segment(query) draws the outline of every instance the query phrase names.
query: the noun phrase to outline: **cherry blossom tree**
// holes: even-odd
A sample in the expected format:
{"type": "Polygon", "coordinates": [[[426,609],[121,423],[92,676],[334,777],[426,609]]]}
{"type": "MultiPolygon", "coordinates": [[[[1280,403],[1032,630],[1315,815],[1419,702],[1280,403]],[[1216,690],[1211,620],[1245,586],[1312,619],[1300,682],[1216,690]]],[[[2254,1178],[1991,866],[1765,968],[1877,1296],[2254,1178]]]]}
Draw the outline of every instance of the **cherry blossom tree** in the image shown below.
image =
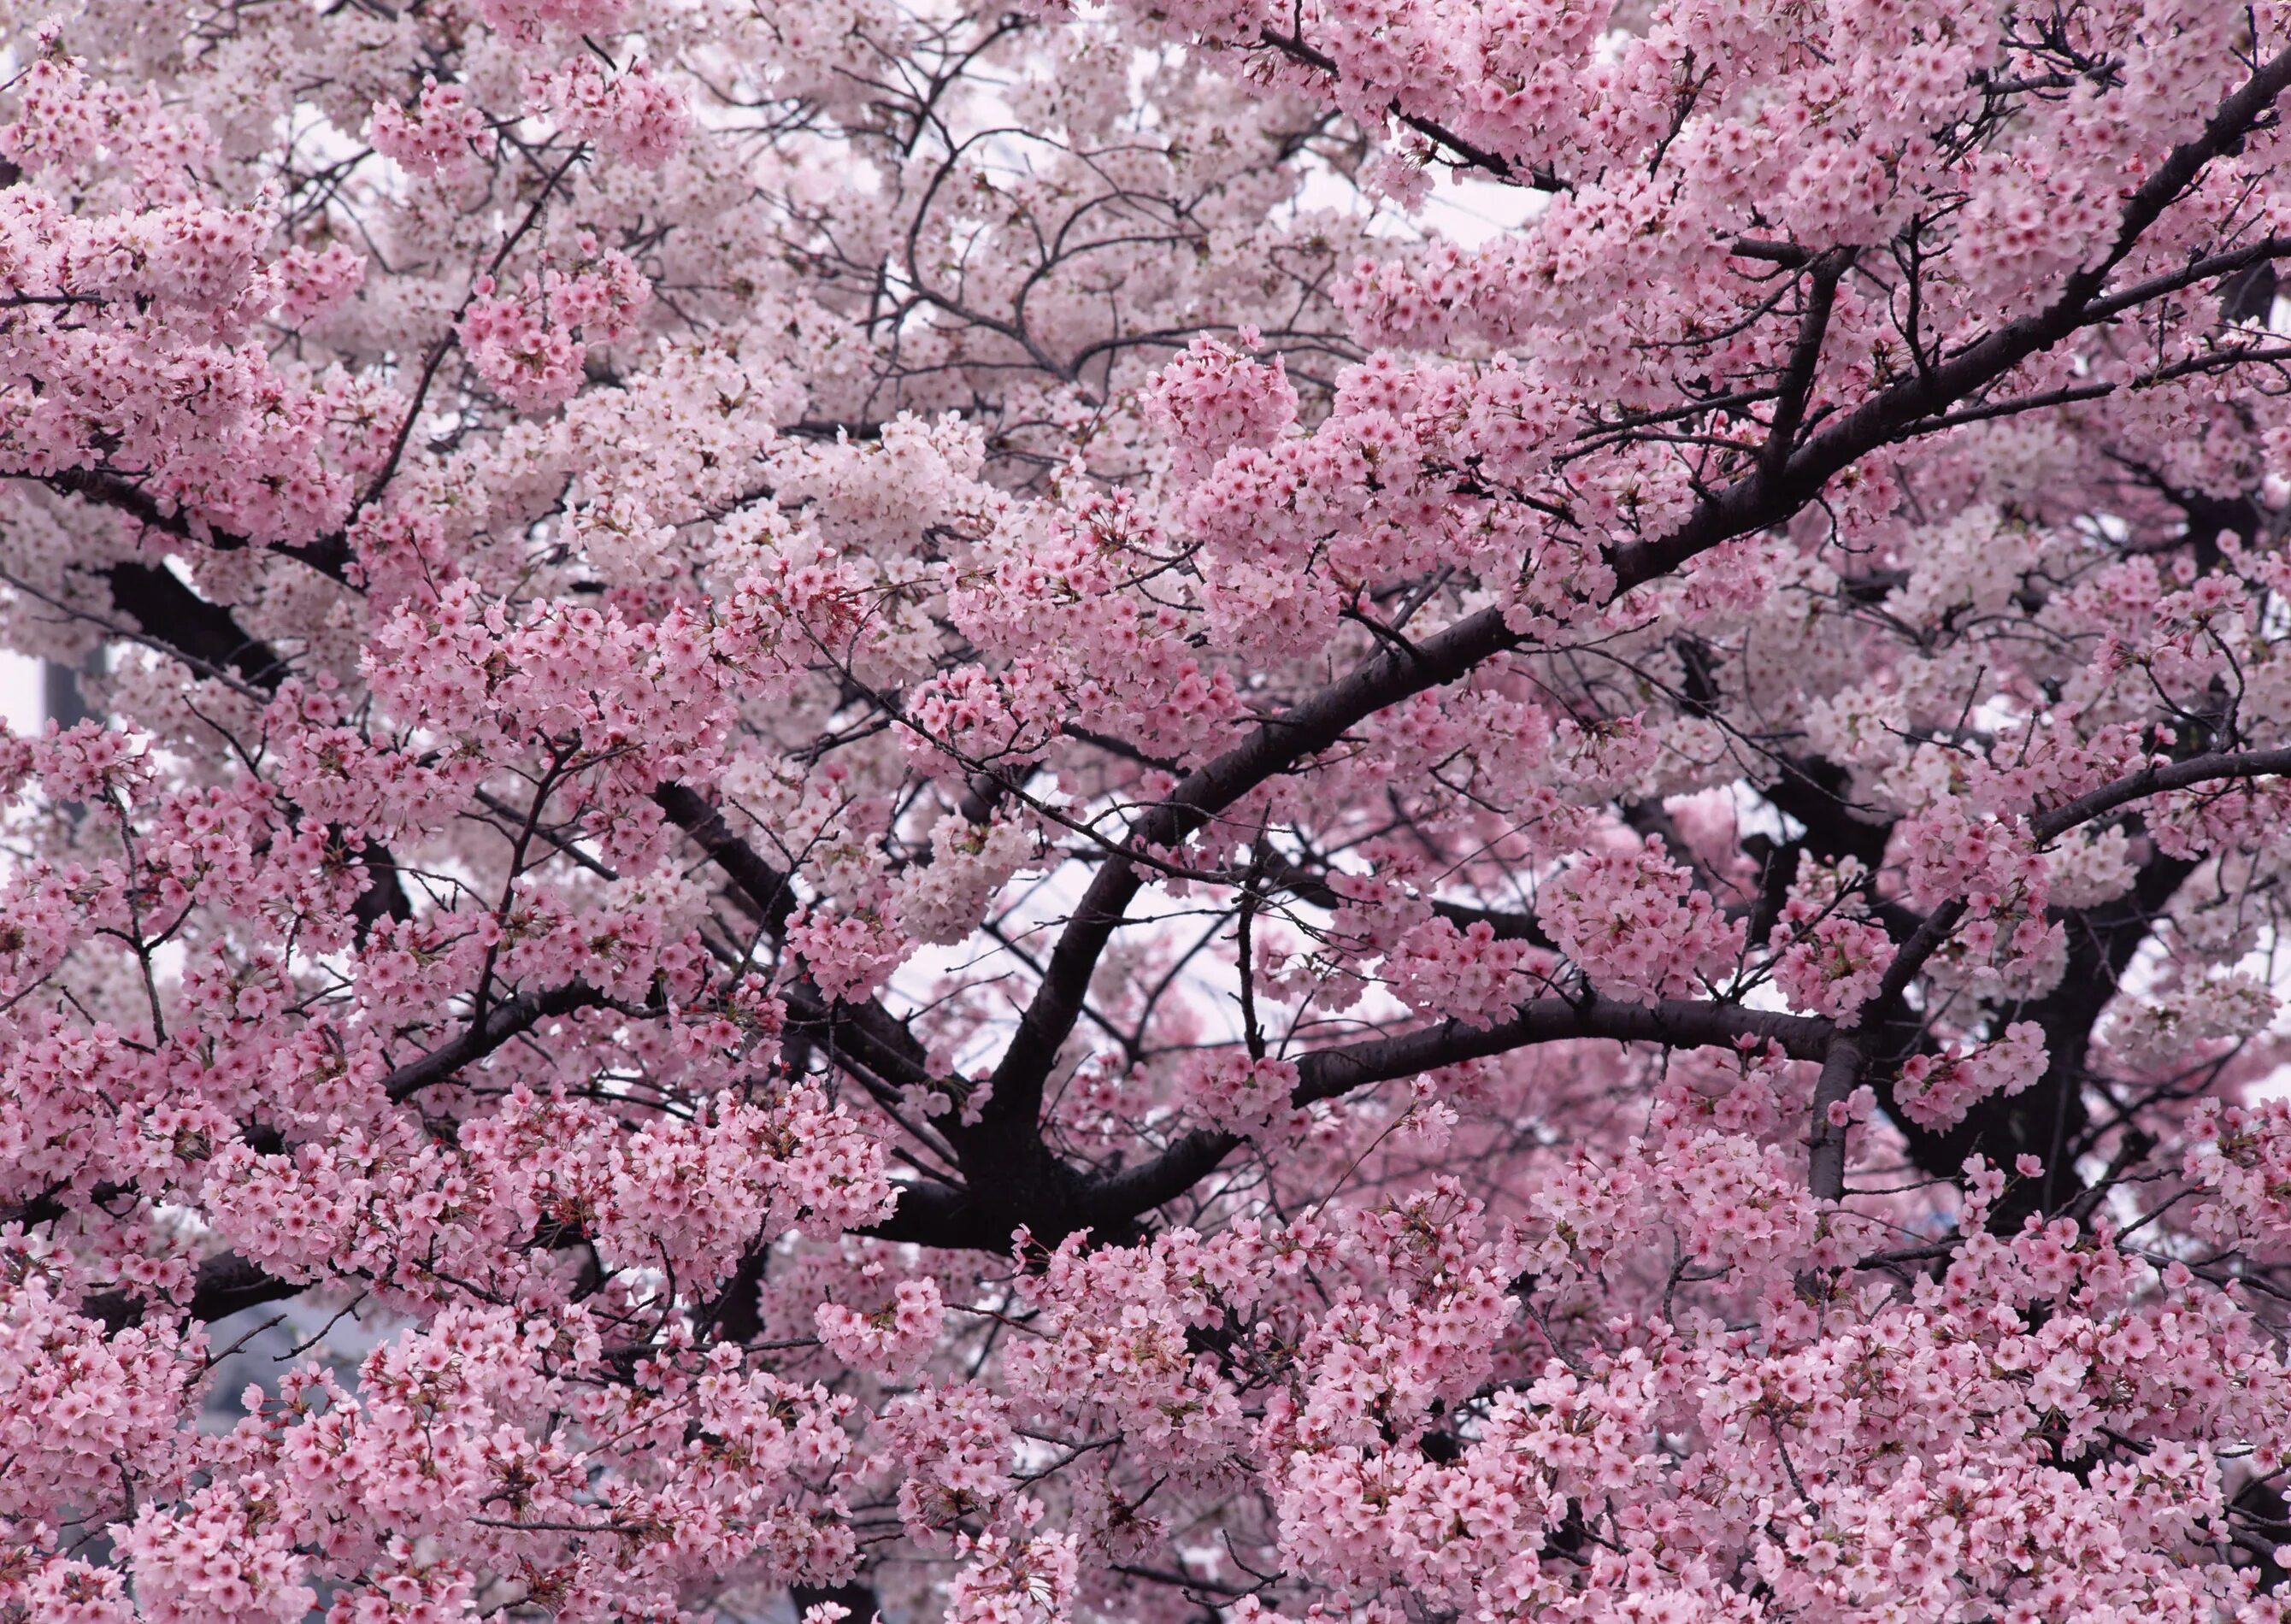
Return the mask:
{"type": "Polygon", "coordinates": [[[2291,1112],[2276,1020],[2291,878],[2291,341],[2273,267],[2291,252],[2291,4],[2194,0],[65,0],[0,10],[0,646],[81,672],[87,718],[0,744],[0,1620],[59,1624],[756,1619],[1156,1622],[2279,1620],[2291,1552],[2291,1112]]]}

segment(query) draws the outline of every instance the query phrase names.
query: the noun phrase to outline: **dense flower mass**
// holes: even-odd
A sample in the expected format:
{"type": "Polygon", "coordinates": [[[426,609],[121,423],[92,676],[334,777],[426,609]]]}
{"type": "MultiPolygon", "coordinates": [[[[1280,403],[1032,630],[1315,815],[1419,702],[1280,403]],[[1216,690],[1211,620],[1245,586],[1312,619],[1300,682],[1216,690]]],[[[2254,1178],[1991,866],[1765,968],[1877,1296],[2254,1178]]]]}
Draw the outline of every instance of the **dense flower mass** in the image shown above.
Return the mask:
{"type": "Polygon", "coordinates": [[[77,676],[79,710],[0,749],[0,1624],[800,1620],[805,1624],[2279,1624],[2291,1596],[2291,1129],[2279,1007],[2291,894],[2291,5],[2193,0],[61,0],[0,15],[0,646],[77,676]]]}

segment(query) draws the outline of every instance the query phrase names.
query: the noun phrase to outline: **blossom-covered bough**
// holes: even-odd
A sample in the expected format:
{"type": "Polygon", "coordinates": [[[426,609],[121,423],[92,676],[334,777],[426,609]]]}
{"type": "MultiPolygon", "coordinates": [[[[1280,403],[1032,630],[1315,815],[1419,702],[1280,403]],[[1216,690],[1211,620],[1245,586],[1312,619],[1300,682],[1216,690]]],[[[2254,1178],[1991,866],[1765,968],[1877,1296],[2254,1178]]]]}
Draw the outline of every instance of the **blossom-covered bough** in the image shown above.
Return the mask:
{"type": "Polygon", "coordinates": [[[2274,1081],[2291,813],[2291,352],[2274,263],[2291,255],[2291,7],[2173,0],[1141,0],[1001,9],[945,0],[348,0],[336,5],[70,1],[11,12],[0,136],[0,643],[76,671],[94,721],[0,742],[0,1620],[896,1618],[973,1620],[2278,1620],[2291,1538],[2291,1101],[2274,1081]]]}

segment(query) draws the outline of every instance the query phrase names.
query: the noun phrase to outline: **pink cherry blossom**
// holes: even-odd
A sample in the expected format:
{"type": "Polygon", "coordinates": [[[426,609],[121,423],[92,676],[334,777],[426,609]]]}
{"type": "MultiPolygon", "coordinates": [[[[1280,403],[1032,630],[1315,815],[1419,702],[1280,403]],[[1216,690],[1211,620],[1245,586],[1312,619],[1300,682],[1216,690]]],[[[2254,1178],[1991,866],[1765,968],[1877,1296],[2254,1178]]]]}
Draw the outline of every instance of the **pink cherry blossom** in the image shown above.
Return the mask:
{"type": "Polygon", "coordinates": [[[1103,0],[1099,3],[615,0],[170,7],[62,0],[0,20],[0,643],[54,714],[0,733],[0,1622],[951,1620],[961,1624],[1521,1624],[1531,1620],[2280,1624],[2291,1589],[2291,1114],[2281,1078],[2291,811],[2291,382],[2279,270],[2291,253],[2291,8],[2174,0],[1103,0]]]}

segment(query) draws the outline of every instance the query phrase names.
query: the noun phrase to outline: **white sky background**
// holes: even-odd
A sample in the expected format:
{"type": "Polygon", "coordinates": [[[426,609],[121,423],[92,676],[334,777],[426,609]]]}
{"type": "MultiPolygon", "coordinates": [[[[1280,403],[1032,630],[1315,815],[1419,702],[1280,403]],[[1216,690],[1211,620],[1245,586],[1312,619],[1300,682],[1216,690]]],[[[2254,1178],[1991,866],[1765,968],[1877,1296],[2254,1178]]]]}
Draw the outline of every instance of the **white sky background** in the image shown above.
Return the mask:
{"type": "Polygon", "coordinates": [[[39,732],[44,723],[41,669],[39,662],[12,652],[0,651],[0,718],[11,731],[20,734],[39,732]]]}

